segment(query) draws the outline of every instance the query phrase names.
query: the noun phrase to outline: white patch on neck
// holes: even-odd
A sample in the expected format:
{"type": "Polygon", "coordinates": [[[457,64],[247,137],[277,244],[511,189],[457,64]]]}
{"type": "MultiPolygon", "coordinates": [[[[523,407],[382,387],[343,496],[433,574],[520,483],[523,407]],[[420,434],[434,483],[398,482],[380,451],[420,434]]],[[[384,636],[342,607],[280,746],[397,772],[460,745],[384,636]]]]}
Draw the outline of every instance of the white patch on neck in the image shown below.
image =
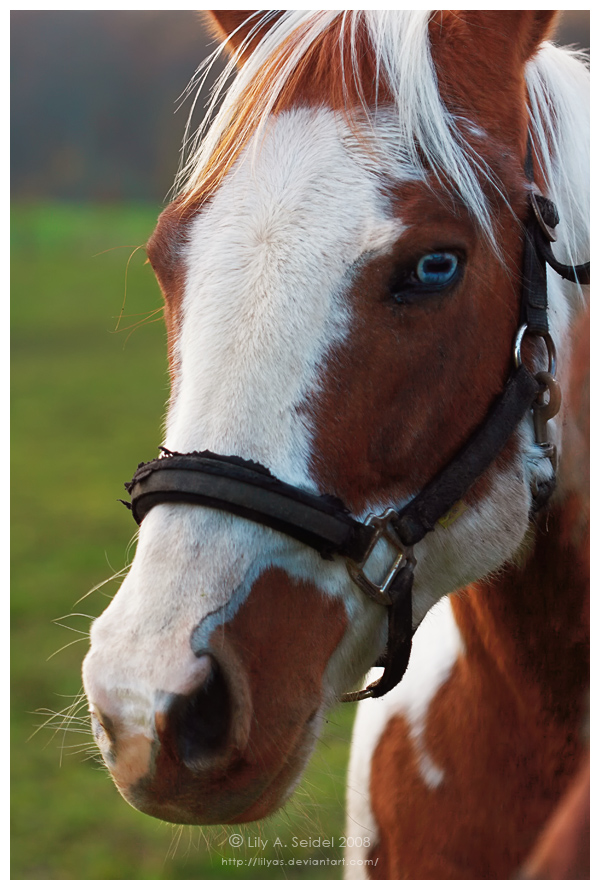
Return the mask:
{"type": "MultiPolygon", "coordinates": [[[[444,598],[435,606],[415,635],[409,666],[400,684],[380,699],[368,699],[360,703],[355,722],[348,776],[346,835],[355,839],[369,837],[371,854],[379,841],[379,831],[371,804],[371,768],[373,755],[390,721],[396,716],[402,716],[407,723],[421,777],[426,786],[433,791],[443,783],[444,775],[427,750],[424,738],[429,708],[437,693],[449,677],[458,657],[463,651],[463,645],[453,614],[449,598],[444,598]]],[[[345,873],[346,879],[365,879],[367,876],[363,865],[349,865],[345,873]]],[[[348,856],[358,848],[347,848],[348,856]]],[[[378,776],[379,781],[386,782],[386,776],[378,776]]]]}

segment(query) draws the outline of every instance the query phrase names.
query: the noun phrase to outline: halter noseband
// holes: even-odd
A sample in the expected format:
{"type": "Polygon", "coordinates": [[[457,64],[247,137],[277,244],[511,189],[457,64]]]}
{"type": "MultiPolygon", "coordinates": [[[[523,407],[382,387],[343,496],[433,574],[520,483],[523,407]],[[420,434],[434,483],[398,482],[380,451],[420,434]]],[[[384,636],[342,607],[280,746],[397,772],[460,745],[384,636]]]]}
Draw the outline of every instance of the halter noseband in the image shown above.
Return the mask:
{"type": "MultiPolygon", "coordinates": [[[[341,501],[329,495],[316,496],[276,479],[267,468],[251,461],[214,454],[207,451],[179,454],[163,448],[161,457],[139,466],[131,481],[125,486],[132,499],[129,506],[138,525],[155,505],[165,503],[187,503],[220,509],[275,529],[316,550],[324,558],[344,557],[351,577],[361,591],[388,610],[388,638],[384,656],[376,664],[385,668],[382,677],[364,690],[343,695],[343,702],[382,696],[400,682],[408,664],[412,642],[412,591],[415,563],[412,547],[439,523],[444,524],[474,482],[497,457],[526,413],[533,409],[535,441],[554,465],[552,479],[533,491],[533,513],[545,505],[554,490],[555,446],[548,441],[547,422],[560,408],[560,390],[555,379],[555,351],[548,324],[546,263],[564,278],[583,284],[589,283],[590,263],[574,266],[558,263],[549,244],[555,240],[552,229],[559,223],[556,207],[550,200],[532,192],[525,234],[521,302],[521,323],[514,340],[514,367],[504,388],[480,426],[452,460],[404,508],[370,516],[363,522],[354,519],[341,501]],[[521,345],[525,335],[542,337],[548,350],[548,370],[532,374],[521,361],[521,345]],[[396,553],[383,581],[379,584],[368,578],[367,564],[379,540],[386,540],[396,553]]],[[[525,170],[529,181],[534,181],[530,145],[525,170]]]]}

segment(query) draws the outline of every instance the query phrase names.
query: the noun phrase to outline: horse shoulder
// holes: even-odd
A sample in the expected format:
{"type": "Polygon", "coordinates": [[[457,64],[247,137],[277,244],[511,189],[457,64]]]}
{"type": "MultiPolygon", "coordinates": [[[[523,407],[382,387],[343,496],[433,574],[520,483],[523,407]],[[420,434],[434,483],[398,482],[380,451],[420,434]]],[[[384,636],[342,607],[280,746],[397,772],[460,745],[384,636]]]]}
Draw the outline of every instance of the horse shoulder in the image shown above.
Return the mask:
{"type": "MultiPolygon", "coordinates": [[[[347,822],[346,879],[368,878],[366,861],[372,861],[378,877],[385,864],[380,858],[383,837],[373,807],[373,797],[380,798],[382,789],[392,808],[400,806],[409,793],[413,802],[420,797],[429,798],[444,781],[444,773],[429,752],[424,736],[430,704],[451,675],[463,647],[449,599],[440,602],[424,621],[414,638],[410,663],[402,682],[383,698],[364,700],[358,707],[353,736],[347,788],[347,822]],[[374,757],[382,751],[387,762],[383,770],[373,771],[374,757]],[[403,766],[398,776],[398,763],[403,766]]],[[[403,838],[398,838],[391,846],[402,844],[403,838]]]]}

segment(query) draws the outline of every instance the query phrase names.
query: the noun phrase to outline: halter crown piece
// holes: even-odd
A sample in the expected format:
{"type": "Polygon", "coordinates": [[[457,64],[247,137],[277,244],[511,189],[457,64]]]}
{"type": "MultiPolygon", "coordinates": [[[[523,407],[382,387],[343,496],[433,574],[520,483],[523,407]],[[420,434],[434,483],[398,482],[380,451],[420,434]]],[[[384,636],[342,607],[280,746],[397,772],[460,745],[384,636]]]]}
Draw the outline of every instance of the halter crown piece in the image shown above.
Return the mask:
{"type": "MultiPolygon", "coordinates": [[[[275,529],[318,551],[324,559],[345,558],[350,576],[362,592],[388,610],[388,633],[386,650],[375,666],[385,667],[382,677],[365,689],[343,695],[343,702],[384,695],[402,679],[410,657],[412,641],[412,589],[416,562],[412,550],[455,506],[506,445],[509,438],[527,412],[533,411],[535,441],[553,464],[552,479],[533,490],[533,513],[545,506],[555,486],[556,449],[548,440],[547,422],[560,408],[560,390],[555,379],[556,356],[548,322],[546,264],[570,282],[590,283],[590,263],[574,266],[561,264],[555,259],[551,247],[559,217],[553,202],[532,190],[524,242],[520,325],[514,340],[514,366],[501,394],[492,405],[482,423],[454,457],[404,508],[370,516],[363,523],[353,518],[343,502],[329,495],[317,496],[278,480],[262,465],[233,456],[223,456],[206,451],[180,454],[163,449],[160,458],[139,465],[131,481],[125,485],[132,503],[125,503],[139,525],[153,506],[165,503],[186,503],[217,508],[275,529]],[[543,338],[548,352],[548,370],[532,374],[521,361],[521,346],[525,335],[543,338]],[[367,564],[379,540],[385,539],[396,553],[382,583],[376,583],[367,576],[367,564]]],[[[533,184],[533,166],[529,142],[524,172],[533,184]]]]}

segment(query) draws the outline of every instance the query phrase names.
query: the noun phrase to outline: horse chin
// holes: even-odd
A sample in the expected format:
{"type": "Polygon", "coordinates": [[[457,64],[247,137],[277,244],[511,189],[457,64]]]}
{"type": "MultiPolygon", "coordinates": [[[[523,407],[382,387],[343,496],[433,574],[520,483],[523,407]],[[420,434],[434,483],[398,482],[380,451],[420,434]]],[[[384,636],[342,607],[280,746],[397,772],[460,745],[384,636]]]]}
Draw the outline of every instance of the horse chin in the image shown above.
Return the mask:
{"type": "Polygon", "coordinates": [[[142,735],[131,736],[120,744],[118,767],[110,755],[104,754],[105,762],[122,797],[137,810],[166,822],[195,825],[236,824],[254,821],[269,816],[284,804],[292,793],[313,750],[318,736],[314,716],[305,726],[293,749],[285,753],[279,764],[273,764],[268,772],[263,772],[256,760],[232,750],[227,765],[224,757],[220,766],[192,769],[181,761],[168,746],[142,735]]]}

